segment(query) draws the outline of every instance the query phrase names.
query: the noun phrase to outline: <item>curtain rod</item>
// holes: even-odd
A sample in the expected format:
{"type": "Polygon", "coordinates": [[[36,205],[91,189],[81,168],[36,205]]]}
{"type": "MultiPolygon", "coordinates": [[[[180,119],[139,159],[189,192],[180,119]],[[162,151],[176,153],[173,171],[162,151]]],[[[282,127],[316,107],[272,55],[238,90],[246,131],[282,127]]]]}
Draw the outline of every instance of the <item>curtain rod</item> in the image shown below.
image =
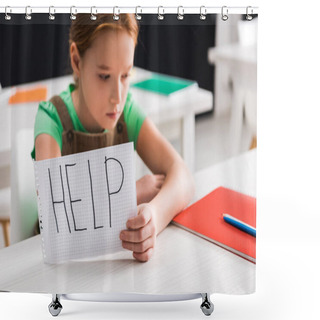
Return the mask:
{"type": "Polygon", "coordinates": [[[130,13],[138,15],[143,14],[159,14],[163,15],[168,14],[176,14],[182,16],[188,14],[199,14],[203,16],[207,14],[219,14],[223,15],[242,14],[251,15],[258,14],[258,7],[254,6],[240,7],[229,6],[215,7],[207,7],[203,6],[195,7],[185,7],[181,6],[177,7],[165,7],[161,6],[155,7],[146,7],[142,6],[132,7],[100,7],[96,6],[88,7],[75,6],[69,7],[52,6],[48,7],[32,6],[20,7],[22,6],[0,6],[0,13],[11,14],[24,14],[31,15],[29,14],[47,13],[50,15],[67,13],[76,15],[78,13],[99,14],[106,13],[118,15],[122,13],[130,13]]]}

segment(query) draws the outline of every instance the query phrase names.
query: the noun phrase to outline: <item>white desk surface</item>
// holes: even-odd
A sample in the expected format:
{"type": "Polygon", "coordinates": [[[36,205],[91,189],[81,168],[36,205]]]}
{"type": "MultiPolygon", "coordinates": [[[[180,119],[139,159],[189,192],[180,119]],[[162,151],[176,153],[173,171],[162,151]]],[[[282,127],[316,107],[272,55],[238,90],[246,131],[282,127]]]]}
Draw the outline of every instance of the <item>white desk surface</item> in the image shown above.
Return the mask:
{"type": "MultiPolygon", "coordinates": [[[[108,257],[107,259],[71,262],[58,265],[47,265],[43,263],[40,236],[33,237],[4,249],[0,250],[0,290],[6,291],[48,293],[78,293],[117,292],[159,294],[191,293],[202,292],[237,294],[251,293],[255,291],[255,265],[203,239],[170,224],[158,237],[155,253],[148,263],[141,263],[133,259],[129,251],[122,252],[108,257]]],[[[214,188],[221,185],[250,194],[255,196],[256,151],[251,151],[230,160],[203,170],[195,174],[196,188],[196,198],[201,197],[214,188]]]]}

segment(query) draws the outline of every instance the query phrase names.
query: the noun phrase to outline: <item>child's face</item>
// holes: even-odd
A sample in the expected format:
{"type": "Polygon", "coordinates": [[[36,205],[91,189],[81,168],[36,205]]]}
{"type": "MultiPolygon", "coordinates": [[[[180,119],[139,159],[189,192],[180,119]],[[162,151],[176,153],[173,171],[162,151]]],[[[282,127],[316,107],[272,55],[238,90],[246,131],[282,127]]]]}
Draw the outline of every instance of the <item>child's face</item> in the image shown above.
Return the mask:
{"type": "Polygon", "coordinates": [[[123,110],[129,87],[129,77],[133,64],[135,46],[134,41],[126,31],[116,31],[108,30],[100,33],[81,59],[79,66],[79,93],[82,97],[84,105],[92,116],[92,127],[99,129],[113,129],[123,110]]]}

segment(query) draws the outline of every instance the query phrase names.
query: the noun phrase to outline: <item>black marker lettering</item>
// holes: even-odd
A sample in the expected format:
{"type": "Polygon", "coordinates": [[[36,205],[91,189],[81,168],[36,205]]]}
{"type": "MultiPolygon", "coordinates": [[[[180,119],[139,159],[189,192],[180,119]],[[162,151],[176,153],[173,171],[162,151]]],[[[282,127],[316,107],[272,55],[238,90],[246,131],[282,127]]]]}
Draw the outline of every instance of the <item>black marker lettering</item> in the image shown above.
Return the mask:
{"type": "Polygon", "coordinates": [[[67,221],[70,234],[71,232],[70,226],[69,222],[66,208],[65,201],[64,190],[63,181],[62,177],[61,166],[59,166],[60,170],[61,185],[62,187],[63,200],[61,201],[54,201],[53,194],[52,184],[51,179],[50,169],[48,168],[49,179],[50,185],[52,202],[55,219],[57,231],[58,234],[59,232],[58,223],[56,214],[55,209],[55,204],[63,203],[64,204],[64,208],[67,221]]]}
{"type": "Polygon", "coordinates": [[[114,158],[109,158],[105,157],[105,163],[106,175],[106,179],[108,191],[109,209],[109,214],[110,228],[112,227],[111,218],[111,200],[110,196],[117,193],[121,190],[123,184],[124,178],[124,172],[123,167],[120,161],[114,158]],[[122,171],[122,179],[121,184],[118,190],[110,193],[109,181],[108,177],[107,162],[112,160],[115,161],[119,164],[122,171]]]}
{"type": "Polygon", "coordinates": [[[67,167],[71,166],[75,166],[77,164],[73,163],[75,164],[66,164],[65,167],[67,182],[68,189],[70,201],[71,212],[72,214],[74,225],[75,232],[76,231],[82,231],[87,230],[87,228],[77,229],[76,224],[75,218],[73,210],[73,205],[71,205],[75,202],[78,202],[82,200],[80,199],[72,200],[71,195],[70,189],[68,176],[68,172],[67,167]]]}
{"type": "Polygon", "coordinates": [[[92,180],[90,166],[90,162],[88,159],[88,166],[90,182],[91,193],[92,203],[93,214],[94,224],[94,229],[104,228],[102,227],[104,226],[96,226],[96,219],[94,203],[93,193],[92,180]]]}

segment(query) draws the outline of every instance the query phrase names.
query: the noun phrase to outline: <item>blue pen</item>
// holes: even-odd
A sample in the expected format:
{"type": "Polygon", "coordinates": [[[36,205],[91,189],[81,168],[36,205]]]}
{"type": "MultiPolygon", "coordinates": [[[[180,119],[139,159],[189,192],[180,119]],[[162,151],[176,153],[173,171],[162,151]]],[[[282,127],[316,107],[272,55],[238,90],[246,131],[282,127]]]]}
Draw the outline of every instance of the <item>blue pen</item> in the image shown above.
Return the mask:
{"type": "Polygon", "coordinates": [[[256,229],[253,227],[239,220],[228,214],[223,214],[223,217],[224,221],[237,228],[240,230],[245,232],[249,234],[254,237],[256,237],[256,229]]]}

